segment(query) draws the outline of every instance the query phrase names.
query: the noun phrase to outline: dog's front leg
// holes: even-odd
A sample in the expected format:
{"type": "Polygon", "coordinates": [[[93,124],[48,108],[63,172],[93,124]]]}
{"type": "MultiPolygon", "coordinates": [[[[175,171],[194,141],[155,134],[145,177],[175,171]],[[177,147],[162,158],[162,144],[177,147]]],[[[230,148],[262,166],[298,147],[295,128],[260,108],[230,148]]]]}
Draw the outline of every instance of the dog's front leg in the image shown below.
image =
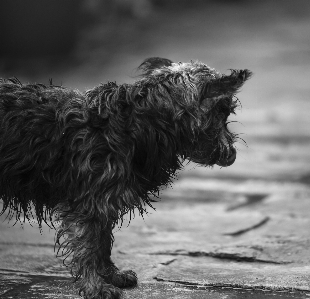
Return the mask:
{"type": "Polygon", "coordinates": [[[137,284],[137,279],[136,274],[132,271],[120,271],[114,264],[111,259],[111,252],[113,244],[113,236],[112,231],[113,227],[113,223],[108,221],[104,221],[105,217],[102,219],[89,219],[81,220],[77,219],[68,213],[63,219],[62,227],[58,233],[58,239],[62,236],[66,237],[63,247],[70,248],[72,255],[72,260],[70,264],[72,274],[76,279],[81,295],[88,299],[111,299],[120,298],[121,294],[120,288],[133,286],[137,284]]]}
{"type": "Polygon", "coordinates": [[[111,253],[113,245],[114,238],[113,237],[112,231],[114,227],[113,223],[109,222],[108,223],[106,228],[103,232],[103,245],[102,249],[103,253],[103,265],[102,271],[100,274],[106,282],[110,283],[115,286],[120,288],[136,286],[137,282],[137,278],[136,273],[130,270],[120,271],[115,265],[111,259],[111,253]]]}

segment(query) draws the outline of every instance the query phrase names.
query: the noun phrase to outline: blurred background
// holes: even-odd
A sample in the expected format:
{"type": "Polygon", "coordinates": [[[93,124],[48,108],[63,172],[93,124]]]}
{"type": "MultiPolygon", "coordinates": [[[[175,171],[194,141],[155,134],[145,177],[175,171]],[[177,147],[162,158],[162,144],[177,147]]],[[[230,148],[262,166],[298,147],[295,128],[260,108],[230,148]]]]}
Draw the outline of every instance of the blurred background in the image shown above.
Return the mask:
{"type": "Polygon", "coordinates": [[[256,178],[310,182],[309,98],[310,84],[310,0],[190,0],[5,0],[0,1],[0,77],[17,77],[23,82],[33,82],[48,83],[52,77],[53,83],[84,90],[109,81],[134,82],[136,74],[136,68],[145,58],[155,56],[164,57],[176,61],[200,60],[222,72],[229,73],[229,69],[250,69],[255,75],[245,85],[239,95],[242,107],[230,120],[238,120],[230,127],[241,135],[248,145],[238,143],[238,157],[234,165],[226,169],[214,167],[213,171],[186,164],[187,172],[179,174],[196,177],[256,178]]]}

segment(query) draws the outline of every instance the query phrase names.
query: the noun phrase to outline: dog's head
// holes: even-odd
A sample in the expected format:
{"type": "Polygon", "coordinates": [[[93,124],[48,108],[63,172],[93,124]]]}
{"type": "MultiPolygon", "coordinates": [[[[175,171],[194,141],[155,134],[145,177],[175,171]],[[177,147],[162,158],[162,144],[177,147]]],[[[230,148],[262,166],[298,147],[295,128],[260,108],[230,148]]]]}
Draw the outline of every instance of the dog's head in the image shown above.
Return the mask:
{"type": "Polygon", "coordinates": [[[234,163],[236,156],[236,151],[234,144],[237,135],[229,131],[227,126],[229,115],[235,112],[239,102],[235,95],[239,90],[245,81],[250,78],[252,73],[248,70],[232,70],[230,75],[225,75],[206,65],[200,62],[178,63],[174,63],[168,59],[158,58],[149,58],[142,63],[139,68],[142,72],[145,80],[158,85],[162,85],[167,92],[171,91],[169,98],[175,101],[175,105],[174,121],[183,122],[185,129],[180,141],[183,145],[180,155],[196,163],[207,165],[212,165],[229,166],[234,163]],[[175,88],[169,88],[172,84],[175,88]]]}

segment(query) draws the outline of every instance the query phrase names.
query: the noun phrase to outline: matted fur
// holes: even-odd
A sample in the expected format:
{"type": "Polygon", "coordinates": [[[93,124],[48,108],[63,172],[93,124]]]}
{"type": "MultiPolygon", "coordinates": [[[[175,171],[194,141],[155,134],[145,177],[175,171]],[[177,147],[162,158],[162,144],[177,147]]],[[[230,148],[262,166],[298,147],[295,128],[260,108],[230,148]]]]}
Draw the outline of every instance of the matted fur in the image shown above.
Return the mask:
{"type": "Polygon", "coordinates": [[[137,281],[135,272],[129,271],[120,272],[110,259],[113,242],[112,230],[125,214],[136,209],[143,215],[146,205],[150,205],[161,187],[170,183],[177,170],[182,169],[182,163],[186,158],[202,165],[211,166],[217,163],[224,166],[234,163],[235,153],[233,146],[237,136],[227,129],[227,119],[229,114],[234,112],[238,104],[235,94],[252,73],[247,70],[233,70],[230,75],[224,75],[200,62],[174,63],[168,59],[149,58],[140,65],[141,77],[133,84],[106,83],[84,93],[55,85],[30,84],[24,85],[16,79],[0,80],[0,197],[3,202],[3,212],[9,210],[9,217],[36,217],[39,223],[50,220],[54,212],[63,222],[57,233],[57,241],[60,245],[60,254],[71,257],[71,271],[79,286],[81,294],[86,298],[118,298],[121,294],[118,287],[133,286],[137,281]]]}

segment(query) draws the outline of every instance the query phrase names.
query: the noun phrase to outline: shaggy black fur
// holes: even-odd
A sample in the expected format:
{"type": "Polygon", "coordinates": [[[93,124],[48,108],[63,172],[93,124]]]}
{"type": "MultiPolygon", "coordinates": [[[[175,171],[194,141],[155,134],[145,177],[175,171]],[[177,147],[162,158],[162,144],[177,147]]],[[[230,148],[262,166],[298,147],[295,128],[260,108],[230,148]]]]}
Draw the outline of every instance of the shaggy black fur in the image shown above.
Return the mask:
{"type": "Polygon", "coordinates": [[[143,74],[134,84],[106,83],[84,93],[52,85],[32,84],[24,85],[15,79],[0,81],[0,197],[3,202],[3,212],[9,209],[9,215],[18,219],[23,216],[30,219],[33,210],[39,223],[51,220],[51,215],[55,212],[63,222],[57,234],[57,239],[63,254],[72,258],[70,268],[84,298],[120,298],[120,287],[134,286],[137,282],[136,274],[131,271],[119,271],[110,258],[113,241],[112,230],[127,212],[132,212],[136,207],[142,215],[146,205],[152,205],[152,195],[156,195],[160,187],[168,184],[185,159],[204,165],[218,165],[227,166],[234,162],[237,151],[232,147],[237,137],[227,129],[227,117],[237,108],[238,101],[234,95],[251,74],[248,70],[232,71],[230,75],[223,75],[201,62],[175,63],[167,59],[151,58],[143,62],[139,68],[143,74]]]}

